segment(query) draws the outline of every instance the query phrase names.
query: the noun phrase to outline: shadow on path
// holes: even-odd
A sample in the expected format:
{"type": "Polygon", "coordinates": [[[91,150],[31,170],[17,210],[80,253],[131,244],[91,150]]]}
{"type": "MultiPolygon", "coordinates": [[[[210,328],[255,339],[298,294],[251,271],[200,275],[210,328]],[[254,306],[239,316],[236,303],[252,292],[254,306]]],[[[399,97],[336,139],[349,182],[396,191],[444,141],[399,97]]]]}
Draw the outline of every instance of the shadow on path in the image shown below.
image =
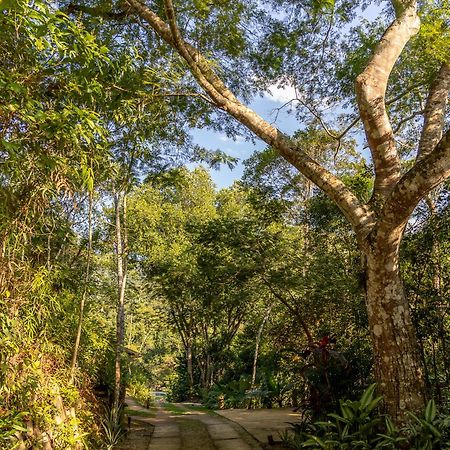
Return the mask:
{"type": "Polygon", "coordinates": [[[280,445],[273,447],[268,445],[267,436],[271,435],[275,440],[279,440],[279,432],[287,428],[290,422],[295,422],[298,415],[287,409],[281,410],[232,410],[213,412],[193,404],[185,403],[168,404],[158,403],[156,407],[149,409],[144,408],[130,398],[127,398],[127,414],[131,419],[131,427],[126,440],[119,450],[259,450],[271,448],[278,449],[285,448],[280,445]]]}

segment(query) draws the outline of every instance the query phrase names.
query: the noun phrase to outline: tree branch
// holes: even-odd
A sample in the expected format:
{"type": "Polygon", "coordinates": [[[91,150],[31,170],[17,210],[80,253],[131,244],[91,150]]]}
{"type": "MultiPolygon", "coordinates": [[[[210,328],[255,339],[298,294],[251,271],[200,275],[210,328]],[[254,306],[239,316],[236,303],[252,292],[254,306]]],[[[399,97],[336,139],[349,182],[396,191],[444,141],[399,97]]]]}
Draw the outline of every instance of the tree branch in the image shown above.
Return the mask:
{"type": "Polygon", "coordinates": [[[373,214],[367,206],[361,204],[355,195],[347,188],[343,182],[310,157],[287,136],[263,119],[252,110],[240,102],[215,73],[210,62],[196,49],[185,41],[179,42],[173,34],[180,31],[171,31],[176,25],[170,10],[171,4],[170,0],[165,0],[166,7],[172,18],[171,27],[138,0],[126,0],[127,4],[142,18],[147,21],[156,33],[177,51],[184,58],[197,81],[211,98],[217,107],[228,113],[254,133],[267,144],[274,147],[281,155],[321,189],[336,203],[350,222],[357,233],[361,233],[369,225],[373,225],[373,214]]]}
{"type": "Polygon", "coordinates": [[[69,14],[77,12],[85,13],[92,16],[96,17],[100,17],[105,19],[118,21],[122,21],[130,17],[131,15],[129,10],[124,10],[116,12],[104,8],[99,6],[95,7],[91,7],[83,5],[77,4],[70,2],[65,11],[68,15],[69,14]]]}
{"type": "Polygon", "coordinates": [[[418,153],[417,158],[420,159],[431,153],[439,142],[442,136],[444,124],[444,120],[450,87],[450,62],[445,62],[441,67],[436,77],[431,86],[424,110],[424,123],[418,149],[418,153]]]}
{"type": "Polygon", "coordinates": [[[391,24],[379,42],[372,57],[365,69],[356,79],[356,91],[359,110],[364,126],[375,169],[375,178],[373,199],[380,197],[385,198],[393,188],[400,178],[401,174],[401,168],[393,133],[386,109],[385,95],[389,76],[394,65],[406,44],[415,33],[419,32],[420,20],[417,15],[414,0],[403,12],[400,17],[391,24]]]}
{"type": "Polygon", "coordinates": [[[415,111],[410,115],[401,119],[397,124],[394,130],[394,134],[396,134],[401,129],[402,125],[408,122],[418,116],[423,114],[423,111],[415,111]]]}
{"type": "Polygon", "coordinates": [[[433,151],[419,160],[410,171],[405,174],[398,183],[387,200],[382,213],[380,226],[380,230],[391,230],[405,224],[419,202],[427,193],[450,176],[450,130],[448,130],[433,151]]]}

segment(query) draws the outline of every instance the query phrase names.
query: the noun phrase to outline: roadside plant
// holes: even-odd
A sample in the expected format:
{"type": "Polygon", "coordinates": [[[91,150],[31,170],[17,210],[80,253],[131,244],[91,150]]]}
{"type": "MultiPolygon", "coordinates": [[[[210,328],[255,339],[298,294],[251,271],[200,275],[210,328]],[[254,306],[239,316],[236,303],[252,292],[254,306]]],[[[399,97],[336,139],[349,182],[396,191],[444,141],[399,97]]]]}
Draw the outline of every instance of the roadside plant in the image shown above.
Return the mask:
{"type": "Polygon", "coordinates": [[[27,432],[27,429],[24,425],[24,417],[27,413],[26,412],[8,411],[0,409],[0,445],[4,448],[9,448],[15,442],[17,442],[17,435],[23,432],[27,432]]]}
{"type": "Polygon", "coordinates": [[[429,401],[421,418],[411,412],[407,414],[409,420],[401,427],[397,427],[389,416],[377,413],[377,408],[382,400],[381,396],[375,397],[376,384],[372,384],[365,391],[359,400],[355,401],[347,400],[341,400],[339,413],[328,413],[329,420],[310,423],[303,421],[298,424],[291,424],[292,428],[281,435],[282,440],[291,448],[296,449],[310,448],[315,449],[343,450],[398,449],[433,450],[450,450],[450,415],[438,414],[434,400],[429,401]]]}
{"type": "Polygon", "coordinates": [[[423,450],[436,449],[450,449],[450,415],[440,414],[437,411],[436,405],[434,400],[430,400],[427,405],[423,415],[420,417],[412,413],[408,413],[409,420],[402,430],[404,434],[408,437],[408,441],[411,449],[423,450]]]}
{"type": "Polygon", "coordinates": [[[118,410],[113,407],[106,407],[104,417],[101,422],[103,430],[104,436],[104,440],[107,450],[111,450],[118,445],[124,436],[125,431],[120,421],[117,420],[118,417],[122,417],[122,412],[123,408],[119,406],[118,410]]]}

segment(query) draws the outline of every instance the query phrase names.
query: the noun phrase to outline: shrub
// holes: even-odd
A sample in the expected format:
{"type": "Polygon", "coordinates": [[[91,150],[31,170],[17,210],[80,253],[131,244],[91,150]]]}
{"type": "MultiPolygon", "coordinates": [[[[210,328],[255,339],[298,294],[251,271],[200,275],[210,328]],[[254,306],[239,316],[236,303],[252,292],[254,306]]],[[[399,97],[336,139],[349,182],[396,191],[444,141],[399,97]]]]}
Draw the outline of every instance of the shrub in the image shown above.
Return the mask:
{"type": "Polygon", "coordinates": [[[405,449],[428,450],[440,450],[450,449],[450,416],[437,413],[436,406],[433,400],[429,401],[421,418],[408,412],[409,421],[398,430],[389,416],[379,414],[376,409],[383,397],[374,397],[375,383],[367,388],[359,400],[355,401],[347,400],[340,400],[340,413],[329,413],[327,421],[318,421],[313,423],[306,421],[292,425],[291,433],[287,432],[282,435],[284,442],[292,448],[297,449],[309,448],[314,449],[345,449],[349,450],[376,449],[405,449]]]}

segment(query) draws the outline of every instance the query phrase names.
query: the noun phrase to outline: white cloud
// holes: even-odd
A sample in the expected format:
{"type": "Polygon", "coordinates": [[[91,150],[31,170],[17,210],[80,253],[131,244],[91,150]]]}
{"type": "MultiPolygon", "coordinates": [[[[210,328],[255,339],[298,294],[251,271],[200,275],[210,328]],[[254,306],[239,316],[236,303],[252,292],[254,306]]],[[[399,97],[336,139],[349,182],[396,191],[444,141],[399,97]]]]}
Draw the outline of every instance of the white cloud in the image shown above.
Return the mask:
{"type": "Polygon", "coordinates": [[[245,142],[245,139],[241,136],[238,135],[234,138],[227,137],[226,135],[222,134],[220,135],[219,136],[219,140],[223,142],[231,143],[240,144],[245,142]]]}
{"type": "Polygon", "coordinates": [[[296,93],[295,88],[291,85],[287,85],[283,87],[280,87],[276,85],[273,85],[268,88],[268,91],[263,96],[268,100],[273,101],[279,103],[286,103],[291,100],[296,98],[296,93]]]}

